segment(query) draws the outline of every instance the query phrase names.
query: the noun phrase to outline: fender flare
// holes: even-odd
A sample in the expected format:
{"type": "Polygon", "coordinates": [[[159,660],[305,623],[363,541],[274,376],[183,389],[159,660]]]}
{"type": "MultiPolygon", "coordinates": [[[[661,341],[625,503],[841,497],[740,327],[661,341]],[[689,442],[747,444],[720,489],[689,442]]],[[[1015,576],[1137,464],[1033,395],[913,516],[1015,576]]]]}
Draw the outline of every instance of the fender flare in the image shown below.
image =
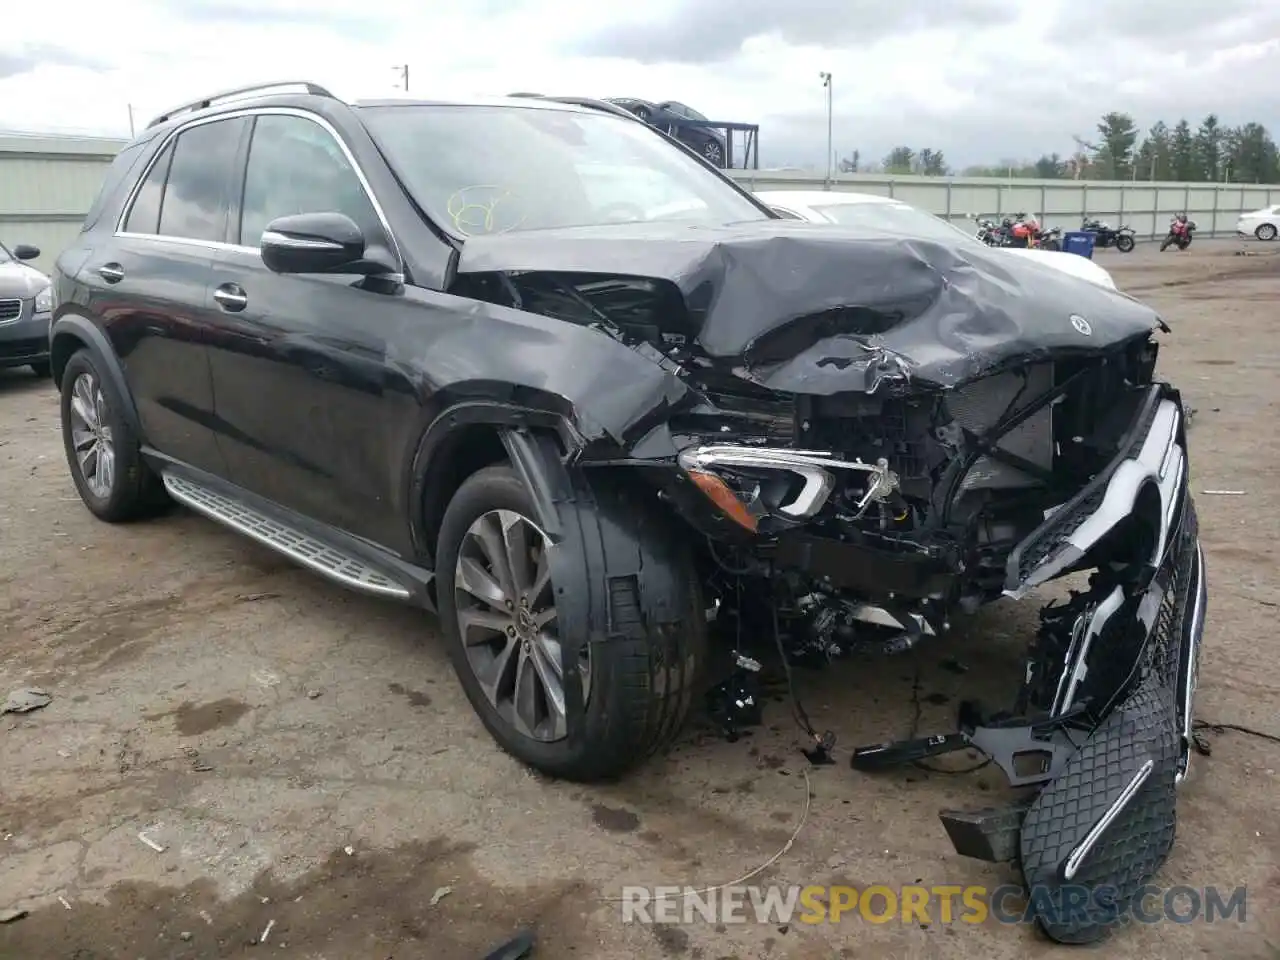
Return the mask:
{"type": "MultiPolygon", "coordinates": [[[[141,440],[143,436],[140,419],[120,361],[105,334],[91,321],[75,313],[64,313],[53,322],[50,332],[50,356],[56,368],[66,365],[55,362],[58,355],[57,345],[60,339],[70,338],[77,341],[90,351],[101,373],[110,379],[121,401],[122,408],[121,412],[135,436],[141,440]]],[[[67,360],[74,349],[65,354],[67,360]]],[[[60,376],[56,382],[61,389],[60,376]]]]}
{"type": "Polygon", "coordinates": [[[423,433],[408,466],[406,506],[414,552],[434,563],[435,544],[425,540],[428,523],[428,501],[436,495],[442,451],[446,451],[458,432],[474,426],[486,426],[494,428],[514,469],[526,486],[533,500],[538,522],[553,540],[559,535],[560,522],[555,503],[558,498],[571,495],[571,482],[564,464],[565,454],[570,461],[587,445],[587,439],[563,414],[496,401],[464,401],[445,409],[432,420],[423,433]]]}

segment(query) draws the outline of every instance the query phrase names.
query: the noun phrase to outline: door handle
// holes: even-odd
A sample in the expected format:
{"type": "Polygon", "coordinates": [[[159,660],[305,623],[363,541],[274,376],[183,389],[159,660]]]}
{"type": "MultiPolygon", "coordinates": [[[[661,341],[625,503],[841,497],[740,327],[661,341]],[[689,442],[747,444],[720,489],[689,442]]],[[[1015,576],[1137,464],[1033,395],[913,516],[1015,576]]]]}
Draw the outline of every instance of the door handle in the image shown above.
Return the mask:
{"type": "Polygon", "coordinates": [[[123,279],[125,274],[122,266],[118,263],[112,262],[102,265],[97,271],[104,281],[112,284],[117,283],[123,279]]]}
{"type": "Polygon", "coordinates": [[[225,311],[236,312],[243,310],[247,305],[247,295],[239,285],[234,283],[227,283],[216,288],[213,294],[214,299],[225,311]]]}

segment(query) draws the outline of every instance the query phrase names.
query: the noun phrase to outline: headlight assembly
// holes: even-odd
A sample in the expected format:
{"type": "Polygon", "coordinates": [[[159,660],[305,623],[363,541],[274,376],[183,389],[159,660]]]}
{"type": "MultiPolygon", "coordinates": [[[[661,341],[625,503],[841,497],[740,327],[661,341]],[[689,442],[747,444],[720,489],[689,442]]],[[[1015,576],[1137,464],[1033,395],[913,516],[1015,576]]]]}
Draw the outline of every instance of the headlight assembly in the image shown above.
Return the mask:
{"type": "Polygon", "coordinates": [[[47,286],[35,296],[34,309],[36,314],[50,313],[52,309],[52,286],[47,286]]]}
{"type": "Polygon", "coordinates": [[[887,498],[897,487],[897,478],[883,458],[874,464],[836,459],[831,452],[725,445],[690,447],[679,454],[678,462],[698,488],[734,521],[755,532],[761,517],[768,515],[794,523],[812,518],[825,506],[834,488],[839,471],[858,471],[866,475],[866,489],[855,507],[860,515],[874,500],[887,498]]]}

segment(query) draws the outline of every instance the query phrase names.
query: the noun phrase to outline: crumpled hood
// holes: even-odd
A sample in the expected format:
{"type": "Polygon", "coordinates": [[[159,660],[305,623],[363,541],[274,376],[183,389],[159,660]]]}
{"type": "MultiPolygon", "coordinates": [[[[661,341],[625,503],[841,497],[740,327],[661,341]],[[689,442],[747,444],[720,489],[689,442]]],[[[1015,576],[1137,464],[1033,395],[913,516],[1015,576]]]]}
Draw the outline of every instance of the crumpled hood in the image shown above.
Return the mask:
{"type": "Polygon", "coordinates": [[[34,297],[50,283],[49,279],[39,271],[23,263],[16,261],[0,262],[0,299],[30,299],[34,297]]]}
{"type": "Polygon", "coordinates": [[[1081,354],[1100,351],[1164,325],[1156,313],[1132,298],[1046,266],[978,245],[949,244],[789,220],[767,220],[715,227],[670,223],[639,223],[469,237],[457,264],[460,273],[537,271],[647,277],[668,280],[681,291],[694,322],[699,345],[709,357],[733,361],[743,376],[773,389],[817,395],[852,390],[874,391],[884,378],[952,387],[1011,362],[1031,360],[1058,352],[1081,354]]]}

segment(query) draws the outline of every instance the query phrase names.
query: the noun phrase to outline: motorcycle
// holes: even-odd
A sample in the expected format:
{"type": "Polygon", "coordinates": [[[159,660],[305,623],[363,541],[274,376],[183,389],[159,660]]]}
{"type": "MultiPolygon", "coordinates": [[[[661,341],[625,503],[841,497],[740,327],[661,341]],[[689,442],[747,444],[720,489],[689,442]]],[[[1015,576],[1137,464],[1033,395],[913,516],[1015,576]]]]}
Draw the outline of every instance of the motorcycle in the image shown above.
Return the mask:
{"type": "Polygon", "coordinates": [[[1001,226],[989,218],[975,217],[974,220],[978,227],[975,238],[988,246],[1002,246],[1001,226]]]}
{"type": "Polygon", "coordinates": [[[1027,219],[1025,214],[1018,214],[1010,226],[1011,245],[1016,247],[1029,248],[1034,246],[1039,233],[1039,223],[1033,219],[1027,219]]]}
{"type": "Polygon", "coordinates": [[[1054,227],[1046,230],[1042,229],[1036,237],[1036,246],[1047,251],[1062,251],[1062,246],[1061,238],[1062,236],[1062,228],[1058,227],[1054,227]]]}
{"type": "Polygon", "coordinates": [[[1181,250],[1185,250],[1191,245],[1193,233],[1197,225],[1184,214],[1180,214],[1171,220],[1168,234],[1161,244],[1159,252],[1164,252],[1170,245],[1175,245],[1181,250]]]}
{"type": "Polygon", "coordinates": [[[1132,228],[1122,224],[1119,228],[1113,228],[1102,220],[1086,218],[1082,220],[1081,231],[1094,234],[1094,248],[1106,248],[1114,246],[1120,253],[1129,253],[1136,247],[1135,232],[1132,228]]]}

